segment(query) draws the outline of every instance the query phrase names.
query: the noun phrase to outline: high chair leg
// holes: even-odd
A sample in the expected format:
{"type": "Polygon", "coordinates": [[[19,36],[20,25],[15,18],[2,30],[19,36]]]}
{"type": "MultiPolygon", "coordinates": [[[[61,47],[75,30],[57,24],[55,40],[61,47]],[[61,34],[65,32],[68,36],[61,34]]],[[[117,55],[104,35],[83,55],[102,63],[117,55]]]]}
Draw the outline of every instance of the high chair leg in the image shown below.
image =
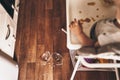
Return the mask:
{"type": "Polygon", "coordinates": [[[80,57],[78,57],[78,59],[76,63],[71,77],[70,80],[73,80],[77,70],[80,64],[80,57]]]}
{"type": "MultiPolygon", "coordinates": [[[[117,69],[115,66],[115,70],[116,80],[120,80],[119,77],[118,67],[117,69]]],[[[114,63],[117,63],[116,59],[115,61],[114,59],[114,63]]]]}

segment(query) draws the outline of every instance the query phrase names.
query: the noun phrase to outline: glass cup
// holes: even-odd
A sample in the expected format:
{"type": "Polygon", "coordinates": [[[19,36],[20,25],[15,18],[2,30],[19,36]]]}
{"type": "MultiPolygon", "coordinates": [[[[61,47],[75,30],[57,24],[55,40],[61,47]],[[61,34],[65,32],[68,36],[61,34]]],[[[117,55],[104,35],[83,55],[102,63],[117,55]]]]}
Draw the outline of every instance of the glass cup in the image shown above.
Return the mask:
{"type": "Polygon", "coordinates": [[[62,55],[59,53],[55,52],[54,54],[53,52],[53,58],[55,65],[62,65],[62,55]]]}
{"type": "Polygon", "coordinates": [[[45,51],[42,55],[41,58],[43,61],[47,61],[47,63],[50,59],[51,55],[49,51],[45,51]]]}

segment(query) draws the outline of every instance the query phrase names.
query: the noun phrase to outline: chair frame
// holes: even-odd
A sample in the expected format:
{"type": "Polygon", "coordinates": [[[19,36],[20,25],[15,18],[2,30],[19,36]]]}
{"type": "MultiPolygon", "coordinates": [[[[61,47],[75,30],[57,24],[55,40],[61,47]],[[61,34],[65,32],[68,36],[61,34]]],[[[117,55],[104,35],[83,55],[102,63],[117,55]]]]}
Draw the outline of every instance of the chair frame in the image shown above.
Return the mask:
{"type": "MultiPolygon", "coordinates": [[[[77,60],[76,64],[75,63],[74,69],[72,74],[70,80],[73,80],[76,73],[78,71],[78,68],[79,66],[83,65],[89,68],[103,68],[104,69],[104,68],[114,68],[114,70],[116,75],[116,80],[119,80],[119,73],[118,73],[118,69],[117,68],[120,68],[120,63],[117,63],[117,61],[116,60],[120,60],[120,57],[117,56],[109,56],[107,55],[105,56],[104,54],[106,54],[106,53],[101,53],[102,54],[102,56],[99,53],[98,55],[87,55],[87,56],[81,56],[79,55],[79,56],[76,56],[77,60]],[[104,63],[102,64],[102,63],[100,64],[100,63],[87,63],[84,58],[103,58],[103,59],[112,59],[114,61],[114,63],[104,63]],[[104,56],[103,55],[104,55],[104,56]]],[[[115,54],[112,51],[111,53],[115,54]]]]}

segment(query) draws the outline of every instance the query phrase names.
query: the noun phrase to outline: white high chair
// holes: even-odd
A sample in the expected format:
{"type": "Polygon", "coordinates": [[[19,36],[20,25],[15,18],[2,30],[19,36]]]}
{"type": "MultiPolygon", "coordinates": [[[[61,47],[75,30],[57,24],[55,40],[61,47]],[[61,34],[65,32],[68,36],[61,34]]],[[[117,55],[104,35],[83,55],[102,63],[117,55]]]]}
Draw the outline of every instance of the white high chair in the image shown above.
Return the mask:
{"type": "Polygon", "coordinates": [[[66,8],[67,24],[67,46],[70,51],[70,54],[71,58],[74,68],[72,75],[70,79],[71,80],[73,80],[75,75],[76,71],[115,71],[116,75],[116,79],[119,80],[119,76],[117,68],[119,68],[120,66],[120,64],[115,62],[117,61],[115,60],[120,60],[120,57],[118,56],[114,56],[115,53],[111,52],[107,53],[103,53],[96,55],[84,55],[74,56],[76,55],[72,53],[75,53],[75,50],[81,48],[81,46],[75,36],[71,34],[70,30],[69,29],[69,25],[72,20],[74,20],[74,18],[78,19],[84,22],[83,23],[84,28],[83,28],[86,34],[88,35],[91,27],[97,20],[109,17],[114,17],[115,12],[115,8],[113,7],[108,7],[104,6],[101,4],[101,0],[66,0],[66,8]],[[85,58],[98,58],[109,59],[114,60],[114,63],[106,63],[102,64],[98,63],[88,63],[83,59],[85,58]],[[89,68],[90,69],[87,69],[81,66],[82,65],[83,65],[89,68]],[[75,62],[74,58],[77,58],[77,62],[75,62]],[[88,21],[89,19],[89,22],[85,22],[87,18],[88,21]]]}
{"type": "Polygon", "coordinates": [[[75,56],[75,54],[70,54],[74,68],[74,69],[71,76],[70,80],[73,80],[75,75],[77,71],[115,71],[116,76],[116,80],[119,80],[119,76],[117,68],[120,68],[120,63],[116,63],[116,60],[120,60],[120,57],[118,56],[114,56],[115,53],[111,52],[107,52],[109,53],[103,53],[96,55],[91,54],[87,55],[75,56]],[[94,58],[92,59],[97,58],[110,59],[114,61],[114,63],[100,63],[102,64],[98,63],[90,63],[86,62],[85,58],[94,58]],[[75,62],[75,57],[77,60],[77,62],[75,62]],[[85,67],[83,67],[84,64],[85,67]]]}

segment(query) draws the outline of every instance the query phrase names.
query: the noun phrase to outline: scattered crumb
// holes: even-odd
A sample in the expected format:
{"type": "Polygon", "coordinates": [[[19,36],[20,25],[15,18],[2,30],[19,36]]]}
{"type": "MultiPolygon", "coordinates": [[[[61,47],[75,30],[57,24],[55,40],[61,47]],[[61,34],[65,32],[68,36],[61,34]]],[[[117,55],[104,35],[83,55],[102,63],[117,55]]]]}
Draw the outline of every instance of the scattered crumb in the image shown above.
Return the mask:
{"type": "Polygon", "coordinates": [[[94,21],[97,21],[92,17],[90,18],[94,21]]]}
{"type": "Polygon", "coordinates": [[[84,18],[86,19],[80,19],[81,24],[82,23],[87,22],[88,24],[91,20],[88,18],[84,18]]]}
{"type": "Polygon", "coordinates": [[[99,8],[95,9],[98,11],[99,11],[99,8]]]}
{"type": "Polygon", "coordinates": [[[88,2],[87,5],[92,6],[93,6],[97,3],[93,2],[88,2]]]}
{"type": "Polygon", "coordinates": [[[99,18],[99,15],[96,15],[97,18],[99,18]]]}
{"type": "Polygon", "coordinates": [[[79,13],[82,13],[82,11],[79,11],[79,13]]]}

